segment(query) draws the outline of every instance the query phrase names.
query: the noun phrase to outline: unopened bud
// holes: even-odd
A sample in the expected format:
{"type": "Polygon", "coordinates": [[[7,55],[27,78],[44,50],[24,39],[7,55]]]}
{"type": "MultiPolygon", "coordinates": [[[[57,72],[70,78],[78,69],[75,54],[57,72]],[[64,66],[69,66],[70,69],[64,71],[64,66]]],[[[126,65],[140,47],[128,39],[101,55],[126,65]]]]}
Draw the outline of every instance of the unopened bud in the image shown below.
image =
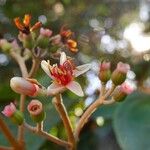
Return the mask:
{"type": "Polygon", "coordinates": [[[105,83],[109,80],[110,80],[111,75],[110,66],[110,62],[105,62],[105,61],[100,64],[99,78],[103,83],[105,83]]]}
{"type": "Polygon", "coordinates": [[[38,100],[32,100],[29,104],[27,108],[33,121],[37,123],[42,122],[45,118],[45,114],[42,103],[38,100]]]}
{"type": "Polygon", "coordinates": [[[5,39],[1,39],[0,42],[0,48],[5,52],[9,52],[9,51],[12,47],[11,43],[10,43],[5,39]]]}
{"type": "Polygon", "coordinates": [[[40,31],[40,35],[42,35],[44,37],[48,37],[48,38],[52,35],[52,31],[48,29],[41,28],[40,31]]]}
{"type": "Polygon", "coordinates": [[[16,109],[15,105],[11,102],[9,105],[5,106],[4,110],[1,112],[7,117],[11,117],[16,111],[16,109]]]}
{"type": "Polygon", "coordinates": [[[11,43],[12,48],[11,46],[11,48],[16,51],[20,51],[20,48],[17,42],[17,40],[13,40],[11,43]]]}
{"type": "Polygon", "coordinates": [[[18,36],[18,38],[23,44],[24,49],[25,48],[32,49],[34,46],[34,41],[32,35],[33,34],[28,34],[28,35],[21,32],[20,32],[18,36]]]}
{"type": "Polygon", "coordinates": [[[24,119],[23,114],[19,111],[18,111],[13,103],[8,104],[10,105],[5,106],[4,110],[2,112],[5,116],[10,118],[12,122],[18,125],[21,125],[23,123],[24,119]]]}
{"type": "Polygon", "coordinates": [[[48,47],[49,43],[49,38],[52,34],[52,31],[48,29],[41,28],[40,30],[40,34],[37,40],[37,45],[42,48],[43,48],[43,49],[48,47]]]}
{"type": "Polygon", "coordinates": [[[57,45],[62,44],[61,41],[61,37],[58,33],[58,35],[52,37],[51,40],[53,45],[57,45]]]}
{"type": "Polygon", "coordinates": [[[127,83],[123,83],[121,86],[117,87],[113,94],[113,99],[118,102],[123,101],[126,97],[128,95],[132,93],[133,92],[133,88],[129,85],[127,83]]]}
{"type": "Polygon", "coordinates": [[[26,95],[31,96],[33,97],[38,95],[39,91],[39,87],[38,85],[33,83],[28,80],[21,77],[13,77],[10,81],[10,85],[13,91],[15,91],[17,93],[26,95]]]}
{"type": "Polygon", "coordinates": [[[116,85],[120,85],[121,84],[125,81],[127,72],[130,70],[130,66],[127,64],[120,62],[117,64],[117,68],[113,71],[111,78],[112,82],[116,85]]]}

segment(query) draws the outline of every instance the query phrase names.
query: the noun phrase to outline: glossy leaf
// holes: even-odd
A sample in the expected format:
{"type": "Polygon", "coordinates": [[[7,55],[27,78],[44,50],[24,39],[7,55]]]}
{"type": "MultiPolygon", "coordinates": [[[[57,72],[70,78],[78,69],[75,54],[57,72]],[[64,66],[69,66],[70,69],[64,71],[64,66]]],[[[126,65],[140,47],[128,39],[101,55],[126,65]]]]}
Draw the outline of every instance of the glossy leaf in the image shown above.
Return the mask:
{"type": "Polygon", "coordinates": [[[113,123],[115,132],[119,143],[123,150],[149,150],[150,148],[150,141],[149,143],[150,135],[150,95],[146,95],[141,93],[134,93],[126,99],[126,101],[121,104],[120,105],[117,109],[114,116],[114,121],[113,123]]]}

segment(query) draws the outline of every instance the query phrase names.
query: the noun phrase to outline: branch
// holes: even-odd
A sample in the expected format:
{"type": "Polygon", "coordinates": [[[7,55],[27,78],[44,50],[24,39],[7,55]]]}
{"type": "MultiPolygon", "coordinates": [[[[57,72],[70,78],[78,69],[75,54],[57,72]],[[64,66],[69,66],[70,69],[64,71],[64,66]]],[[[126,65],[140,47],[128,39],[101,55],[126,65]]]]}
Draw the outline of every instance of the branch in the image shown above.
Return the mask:
{"type": "Polygon", "coordinates": [[[150,94],[150,87],[144,87],[143,85],[139,85],[138,88],[138,90],[146,94],[150,94]]]}
{"type": "Polygon", "coordinates": [[[43,131],[43,122],[39,122],[41,123],[37,123],[37,130],[39,131],[43,131]]]}
{"type": "Polygon", "coordinates": [[[105,83],[101,82],[101,83],[100,96],[100,97],[104,95],[105,91],[105,83]]]}
{"type": "Polygon", "coordinates": [[[68,142],[72,144],[72,149],[70,150],[75,150],[76,145],[75,144],[75,139],[74,137],[72,128],[70,120],[65,107],[62,101],[61,95],[59,93],[53,100],[53,105],[54,103],[55,107],[59,114],[62,120],[66,130],[68,138],[68,142]]]}
{"type": "MultiPolygon", "coordinates": [[[[22,124],[20,127],[19,125],[18,132],[18,139],[21,145],[23,146],[24,144],[24,127],[22,124]]],[[[20,98],[20,106],[19,104],[20,108],[20,111],[23,113],[25,109],[24,107],[25,105],[25,100],[26,96],[25,95],[21,95],[20,98]]]]}
{"type": "Polygon", "coordinates": [[[26,123],[24,123],[25,128],[26,128],[32,132],[33,133],[43,137],[49,140],[50,141],[51,141],[61,146],[68,147],[72,146],[67,142],[60,139],[52,135],[47,133],[47,132],[41,130],[39,131],[38,132],[37,128],[31,126],[26,123]]]}
{"type": "Polygon", "coordinates": [[[110,95],[111,97],[111,95],[115,89],[116,87],[113,83],[111,89],[109,89],[106,93],[104,97],[105,97],[105,99],[109,97],[110,95]]]}
{"type": "Polygon", "coordinates": [[[25,62],[23,58],[24,57],[19,56],[21,55],[15,52],[16,51],[11,51],[10,54],[15,60],[18,64],[19,66],[23,77],[27,77],[28,76],[28,72],[26,67],[25,62]]]}
{"type": "Polygon", "coordinates": [[[14,148],[19,149],[19,144],[15,138],[12,134],[8,127],[2,119],[0,116],[0,128],[2,132],[3,132],[7,139],[11,144],[14,148]]]}
{"type": "Polygon", "coordinates": [[[13,148],[12,147],[0,146],[0,150],[13,150],[13,148]]]}
{"type": "Polygon", "coordinates": [[[29,76],[27,77],[32,78],[30,77],[34,76],[38,69],[40,64],[40,60],[37,58],[33,58],[32,62],[32,66],[30,72],[29,71],[29,76]]]}
{"type": "Polygon", "coordinates": [[[107,93],[103,96],[100,95],[98,99],[91,104],[86,110],[81,117],[77,125],[75,132],[75,138],[77,141],[81,130],[85,124],[88,120],[89,118],[96,109],[103,104],[103,101],[109,97],[111,95],[115,88],[115,85],[112,85],[112,88],[106,92],[107,93]]]}
{"type": "Polygon", "coordinates": [[[113,98],[109,100],[104,100],[103,103],[105,105],[113,104],[115,101],[113,98]]]}
{"type": "MultiPolygon", "coordinates": [[[[24,57],[19,56],[21,55],[13,51],[10,52],[12,53],[10,53],[13,58],[15,59],[19,66],[23,77],[25,78],[28,77],[32,77],[36,72],[39,66],[40,62],[38,59],[33,59],[33,62],[31,70],[29,74],[28,73],[27,68],[25,64],[25,62],[23,58],[24,57]]],[[[18,130],[18,137],[20,144],[21,142],[23,146],[24,144],[24,127],[22,126],[20,126],[18,130]]],[[[24,103],[26,95],[25,97],[25,95],[21,95],[20,100],[20,111],[23,112],[24,112],[24,106],[25,104],[24,103]]]]}
{"type": "Polygon", "coordinates": [[[79,121],[75,130],[75,137],[77,141],[81,130],[85,124],[88,120],[88,119],[96,109],[98,107],[103,104],[104,97],[100,97],[102,98],[99,98],[95,101],[89,106],[81,117],[79,121]]]}

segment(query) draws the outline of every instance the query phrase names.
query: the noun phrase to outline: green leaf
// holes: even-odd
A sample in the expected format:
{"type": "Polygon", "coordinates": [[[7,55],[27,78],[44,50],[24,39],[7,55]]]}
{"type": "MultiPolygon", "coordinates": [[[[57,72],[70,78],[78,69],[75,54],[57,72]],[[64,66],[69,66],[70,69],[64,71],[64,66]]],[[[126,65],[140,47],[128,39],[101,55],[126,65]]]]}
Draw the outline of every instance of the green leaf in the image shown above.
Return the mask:
{"type": "Polygon", "coordinates": [[[125,100],[117,109],[114,115],[113,125],[118,141],[120,145],[123,150],[149,150],[150,148],[150,140],[149,142],[150,136],[150,95],[146,95],[141,93],[134,93],[125,100]]]}
{"type": "Polygon", "coordinates": [[[3,86],[0,86],[0,102],[3,102],[10,101],[14,100],[14,98],[17,94],[13,92],[8,84],[7,85],[3,83],[3,86]]]}
{"type": "Polygon", "coordinates": [[[26,131],[25,133],[26,147],[27,150],[38,150],[44,142],[46,140],[44,138],[39,136],[35,134],[30,132],[31,131],[26,131]]]}

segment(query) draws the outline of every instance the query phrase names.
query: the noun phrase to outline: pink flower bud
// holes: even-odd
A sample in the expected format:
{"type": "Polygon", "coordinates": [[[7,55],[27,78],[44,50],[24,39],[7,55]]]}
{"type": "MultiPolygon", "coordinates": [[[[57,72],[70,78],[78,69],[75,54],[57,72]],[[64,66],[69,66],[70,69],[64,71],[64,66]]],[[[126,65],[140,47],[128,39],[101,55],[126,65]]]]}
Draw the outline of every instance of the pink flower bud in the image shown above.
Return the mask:
{"type": "Polygon", "coordinates": [[[124,82],[124,83],[116,88],[113,94],[113,96],[114,100],[119,102],[124,100],[125,99],[127,95],[131,94],[133,92],[133,88],[128,84],[124,82]]]}
{"type": "Polygon", "coordinates": [[[28,108],[29,113],[33,115],[38,115],[43,111],[43,107],[41,102],[37,100],[32,100],[29,104],[27,108],[28,108]]]}
{"type": "Polygon", "coordinates": [[[11,117],[16,111],[16,109],[15,105],[11,102],[9,105],[5,106],[4,110],[1,112],[7,117],[11,117]]]}
{"type": "Polygon", "coordinates": [[[18,36],[18,38],[22,43],[24,48],[32,49],[33,48],[35,43],[33,42],[35,42],[33,36],[30,34],[25,34],[21,32],[20,32],[18,36]]]}
{"type": "Polygon", "coordinates": [[[59,35],[57,35],[53,37],[52,37],[51,41],[52,39],[52,44],[55,45],[63,44],[61,42],[61,36],[59,35]]]}
{"type": "Polygon", "coordinates": [[[26,95],[30,96],[34,96],[33,97],[38,95],[39,90],[39,86],[38,85],[31,82],[21,77],[13,77],[10,81],[10,85],[13,91],[15,91],[17,93],[26,95]]]}
{"type": "Polygon", "coordinates": [[[125,81],[127,72],[130,70],[130,66],[127,64],[120,62],[116,65],[118,66],[116,68],[113,72],[111,78],[112,80],[115,85],[119,85],[123,83],[125,81]]]}
{"type": "Polygon", "coordinates": [[[120,86],[120,91],[126,94],[127,95],[131,94],[132,93],[134,89],[128,84],[126,82],[124,83],[120,86]]]}
{"type": "Polygon", "coordinates": [[[14,124],[21,125],[23,123],[24,119],[22,112],[18,111],[13,103],[8,104],[10,105],[5,106],[4,110],[1,112],[7,117],[9,117],[14,124]]]}
{"type": "Polygon", "coordinates": [[[103,83],[105,83],[109,80],[110,80],[111,75],[110,66],[110,62],[107,62],[105,61],[100,64],[99,78],[103,83]]]}
{"type": "Polygon", "coordinates": [[[40,30],[40,34],[37,39],[37,44],[40,48],[44,49],[48,47],[49,46],[50,38],[48,38],[52,35],[52,31],[48,29],[41,28],[40,30]]]}
{"type": "Polygon", "coordinates": [[[119,72],[127,74],[126,73],[130,70],[130,66],[127,64],[120,62],[117,64],[117,66],[116,70],[119,72]]]}
{"type": "Polygon", "coordinates": [[[52,31],[48,29],[41,28],[40,31],[40,33],[42,36],[49,37],[52,35],[52,31]]]}
{"type": "Polygon", "coordinates": [[[12,48],[16,50],[17,49],[19,49],[19,46],[16,40],[14,40],[10,43],[12,44],[12,48]]]}
{"type": "Polygon", "coordinates": [[[42,103],[38,100],[32,100],[28,105],[28,107],[27,108],[30,114],[30,115],[33,120],[33,121],[37,122],[41,122],[45,117],[45,113],[44,112],[42,103]]]}
{"type": "Polygon", "coordinates": [[[100,66],[100,71],[103,71],[111,69],[110,68],[110,62],[107,62],[105,61],[101,63],[100,66]]]}
{"type": "Polygon", "coordinates": [[[18,39],[22,42],[27,39],[29,39],[27,38],[31,35],[27,35],[21,32],[19,32],[18,37],[18,39]]]}

